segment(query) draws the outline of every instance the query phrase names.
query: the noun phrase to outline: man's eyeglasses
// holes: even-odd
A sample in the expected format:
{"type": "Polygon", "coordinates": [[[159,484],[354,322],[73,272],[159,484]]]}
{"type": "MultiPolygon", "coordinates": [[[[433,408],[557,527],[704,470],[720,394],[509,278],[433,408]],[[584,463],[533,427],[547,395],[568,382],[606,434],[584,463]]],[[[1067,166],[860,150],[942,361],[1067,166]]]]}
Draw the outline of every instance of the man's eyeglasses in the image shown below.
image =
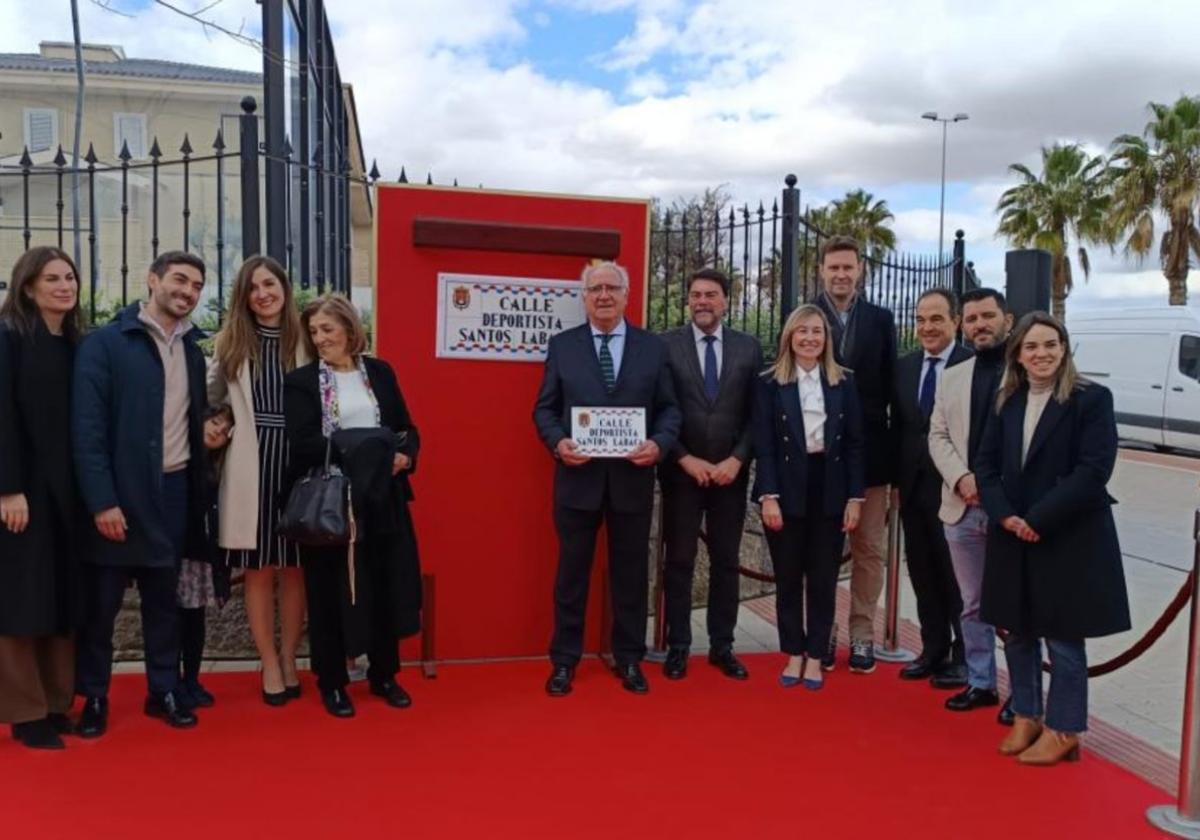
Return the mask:
{"type": "Polygon", "coordinates": [[[598,285],[588,286],[584,288],[585,294],[595,296],[606,295],[616,295],[624,291],[623,287],[619,285],[607,284],[596,284],[598,285]]]}

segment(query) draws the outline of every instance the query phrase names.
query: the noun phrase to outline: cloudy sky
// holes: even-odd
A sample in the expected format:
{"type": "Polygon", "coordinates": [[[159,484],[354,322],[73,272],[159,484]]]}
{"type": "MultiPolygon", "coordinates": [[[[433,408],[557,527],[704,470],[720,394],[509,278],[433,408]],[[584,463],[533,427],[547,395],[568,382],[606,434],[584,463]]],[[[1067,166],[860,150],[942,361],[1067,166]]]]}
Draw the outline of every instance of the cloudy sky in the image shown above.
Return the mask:
{"type": "MultiPolygon", "coordinates": [[[[1004,243],[993,238],[995,198],[1011,181],[1006,168],[1015,161],[1036,166],[1039,146],[1057,140],[1080,141],[1099,153],[1118,134],[1143,130],[1147,103],[1200,93],[1199,5],[1193,0],[1157,0],[1142,7],[1107,0],[967,3],[776,0],[327,0],[342,76],[355,88],[366,153],[390,179],[405,165],[410,176],[502,188],[659,197],[669,200],[723,184],[739,200],[771,203],[788,172],[797,174],[806,204],[818,204],[859,186],[890,202],[902,248],[919,253],[937,249],[940,127],[919,118],[922,111],[967,112],[971,119],[950,127],[946,230],[965,229],[969,254],[985,282],[1002,284],[1004,243]]],[[[162,58],[261,70],[258,53],[145,0],[101,0],[133,18],[106,11],[94,0],[80,0],[84,40],[120,44],[131,57],[162,58]]],[[[1165,301],[1165,282],[1153,262],[1138,267],[1095,247],[1093,278],[1071,298],[1080,305],[1165,301]]],[[[0,52],[35,52],[39,41],[71,38],[66,0],[0,0],[0,52]]],[[[257,35],[260,7],[252,0],[223,0],[204,16],[257,35]]],[[[199,9],[211,0],[171,0],[182,9],[199,9]]]]}

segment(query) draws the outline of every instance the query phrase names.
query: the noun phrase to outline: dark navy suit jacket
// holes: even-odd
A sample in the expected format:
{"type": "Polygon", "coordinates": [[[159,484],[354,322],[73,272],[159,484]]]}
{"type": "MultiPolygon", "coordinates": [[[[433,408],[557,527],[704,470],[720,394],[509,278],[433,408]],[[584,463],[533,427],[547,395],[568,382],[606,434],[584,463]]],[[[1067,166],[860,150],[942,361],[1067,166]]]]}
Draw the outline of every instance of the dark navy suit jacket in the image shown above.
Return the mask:
{"type": "MultiPolygon", "coordinates": [[[[780,385],[769,373],[759,377],[753,420],[756,463],[756,477],[752,497],[755,501],[767,494],[777,494],[782,513],[790,517],[804,517],[807,506],[807,481],[808,459],[803,415],[796,382],[780,385]]],[[[864,497],[866,462],[862,410],[852,374],[847,373],[838,385],[831,387],[823,372],[821,378],[826,414],[824,433],[825,474],[823,512],[828,516],[842,516],[848,499],[864,497]]]]}
{"type": "MultiPolygon", "coordinates": [[[[657,444],[663,459],[677,443],[682,418],[675,399],[665,345],[657,336],[627,323],[622,361],[613,393],[607,392],[589,324],[584,324],[556,335],[549,344],[543,379],[532,416],[540,437],[553,455],[560,440],[570,436],[572,406],[645,407],[647,436],[657,444]]],[[[610,509],[626,512],[647,511],[652,507],[654,471],[652,467],[639,467],[624,459],[596,457],[582,466],[570,467],[558,462],[556,469],[554,498],[556,506],[582,510],[599,510],[604,506],[606,493],[610,509]]]]}

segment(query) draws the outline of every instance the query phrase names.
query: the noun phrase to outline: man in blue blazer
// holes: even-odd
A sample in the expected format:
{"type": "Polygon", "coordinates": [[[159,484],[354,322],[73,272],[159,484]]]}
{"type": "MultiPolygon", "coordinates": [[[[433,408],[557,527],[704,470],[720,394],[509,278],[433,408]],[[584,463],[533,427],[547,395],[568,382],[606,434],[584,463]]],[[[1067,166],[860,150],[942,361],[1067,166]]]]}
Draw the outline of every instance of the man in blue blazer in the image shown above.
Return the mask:
{"type": "Polygon", "coordinates": [[[543,378],[532,415],[539,435],[557,461],[554,486],[554,514],[560,549],[555,588],[555,628],[549,652],[553,667],[545,688],[552,697],[569,694],[576,666],[582,654],[587,595],[597,533],[601,524],[606,524],[613,614],[612,649],[618,673],[626,690],[641,694],[649,690],[639,664],[645,653],[648,592],[648,552],[654,484],[654,467],[674,447],[681,426],[664,345],[657,337],[624,321],[629,291],[628,273],[616,263],[602,262],[587,266],[581,277],[588,323],[559,334],[550,340],[543,378]],[[593,458],[580,454],[571,436],[571,410],[578,405],[645,408],[647,440],[624,458],[593,458]]]}
{"type": "Polygon", "coordinates": [[[202,420],[206,409],[205,362],[197,341],[203,335],[189,320],[204,287],[204,262],[192,254],[170,251],[159,256],[149,270],[149,300],[129,306],[83,342],[76,354],[72,412],[72,439],[80,493],[97,530],[85,571],[85,617],[78,640],[77,691],[86,697],[78,729],[83,737],[97,737],[106,731],[115,621],[129,580],[135,578],[139,590],[149,694],[144,710],[174,727],[193,727],[197,718],[178,696],[179,634],[176,594],[179,564],[183,556],[202,556],[204,535],[205,455],[202,420]]]}

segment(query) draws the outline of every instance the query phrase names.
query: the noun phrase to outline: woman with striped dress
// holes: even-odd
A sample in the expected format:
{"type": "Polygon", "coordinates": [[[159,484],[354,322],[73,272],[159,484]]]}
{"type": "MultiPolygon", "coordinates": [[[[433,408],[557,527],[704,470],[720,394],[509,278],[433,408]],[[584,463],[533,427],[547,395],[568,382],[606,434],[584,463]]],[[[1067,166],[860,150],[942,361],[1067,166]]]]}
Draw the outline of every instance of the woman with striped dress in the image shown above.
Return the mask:
{"type": "Polygon", "coordinates": [[[276,534],[279,517],[284,504],[289,453],[283,415],[284,374],[308,362],[290,281],[281,265],[269,257],[258,256],[249,258],[237,273],[227,319],[215,342],[215,354],[209,370],[209,399],[212,404],[229,404],[234,419],[218,492],[218,542],[232,568],[245,570],[245,604],[251,632],[261,660],[263,701],[276,707],[300,695],[295,656],[303,629],[305,594],[297,546],[276,534]],[[274,595],[277,579],[280,593],[280,640],[276,649],[274,595]]]}

